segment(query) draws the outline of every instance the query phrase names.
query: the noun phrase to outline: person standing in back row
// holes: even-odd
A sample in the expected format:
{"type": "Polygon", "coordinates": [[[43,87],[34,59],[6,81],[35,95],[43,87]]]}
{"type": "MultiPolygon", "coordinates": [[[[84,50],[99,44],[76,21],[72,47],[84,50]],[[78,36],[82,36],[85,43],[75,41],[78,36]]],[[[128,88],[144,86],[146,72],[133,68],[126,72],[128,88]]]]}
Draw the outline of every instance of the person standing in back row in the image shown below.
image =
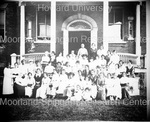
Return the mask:
{"type": "Polygon", "coordinates": [[[83,55],[87,55],[88,57],[88,53],[87,49],[86,49],[84,44],[82,42],[81,47],[80,49],[79,49],[77,54],[78,58],[82,58],[83,55]]]}

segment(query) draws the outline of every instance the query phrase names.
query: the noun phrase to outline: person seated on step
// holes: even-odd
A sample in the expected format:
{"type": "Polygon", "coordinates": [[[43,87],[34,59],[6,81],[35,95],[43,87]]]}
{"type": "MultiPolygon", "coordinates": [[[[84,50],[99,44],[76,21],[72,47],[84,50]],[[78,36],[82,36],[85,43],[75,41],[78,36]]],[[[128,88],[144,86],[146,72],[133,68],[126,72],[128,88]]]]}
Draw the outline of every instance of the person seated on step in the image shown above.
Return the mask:
{"type": "Polygon", "coordinates": [[[131,60],[130,61],[129,59],[128,64],[126,68],[126,73],[128,77],[135,77],[134,71],[135,71],[134,67],[131,60]]]}

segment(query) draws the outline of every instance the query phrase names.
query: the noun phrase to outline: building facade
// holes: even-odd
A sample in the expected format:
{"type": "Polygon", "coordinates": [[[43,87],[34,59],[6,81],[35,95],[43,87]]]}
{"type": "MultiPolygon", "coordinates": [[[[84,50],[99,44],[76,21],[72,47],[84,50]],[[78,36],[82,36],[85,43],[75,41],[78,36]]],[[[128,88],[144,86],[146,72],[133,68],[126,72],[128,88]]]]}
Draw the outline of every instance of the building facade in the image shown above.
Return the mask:
{"type": "Polygon", "coordinates": [[[140,56],[146,54],[146,1],[135,1],[137,0],[129,1],[128,0],[122,1],[101,0],[89,1],[75,1],[69,2],[65,0],[63,2],[58,0],[54,1],[47,1],[49,0],[43,2],[38,0],[32,2],[25,0],[21,2],[17,1],[9,2],[5,3],[1,8],[1,13],[0,13],[2,17],[1,22],[1,47],[5,46],[4,47],[2,55],[3,54],[7,55],[7,60],[10,60],[9,56],[13,53],[19,54],[21,55],[33,53],[43,53],[46,51],[55,51],[57,56],[61,51],[65,57],[71,50],[75,50],[75,54],[80,47],[81,43],[84,43],[86,48],[89,50],[92,43],[96,44],[97,50],[102,44],[106,50],[115,50],[120,53],[136,54],[138,56],[139,60],[137,63],[140,64],[140,60],[140,56]]]}

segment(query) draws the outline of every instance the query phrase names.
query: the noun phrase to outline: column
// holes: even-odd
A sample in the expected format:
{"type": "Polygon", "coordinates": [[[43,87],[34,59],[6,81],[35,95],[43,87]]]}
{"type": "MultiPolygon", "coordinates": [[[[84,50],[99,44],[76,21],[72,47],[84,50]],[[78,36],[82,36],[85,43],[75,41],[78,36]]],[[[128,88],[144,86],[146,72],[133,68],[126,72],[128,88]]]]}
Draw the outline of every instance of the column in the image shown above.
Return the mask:
{"type": "Polygon", "coordinates": [[[11,67],[14,67],[14,65],[16,61],[16,56],[18,56],[14,53],[12,54],[11,55],[11,67]]]}
{"type": "Polygon", "coordinates": [[[97,34],[98,28],[93,28],[93,30],[91,30],[91,44],[94,43],[97,49],[97,42],[98,44],[97,40],[98,40],[97,34]]]}
{"type": "Polygon", "coordinates": [[[109,5],[108,0],[105,0],[103,3],[103,45],[106,52],[108,49],[108,36],[107,38],[108,34],[107,36],[108,30],[108,26],[109,20],[108,18],[109,16],[108,8],[109,9],[108,3],[109,5]]]}
{"type": "Polygon", "coordinates": [[[51,3],[51,38],[50,51],[55,51],[56,53],[56,1],[52,0],[51,3]]]}
{"type": "Polygon", "coordinates": [[[137,61],[137,65],[140,65],[140,60],[141,52],[140,39],[140,5],[139,3],[136,7],[136,55],[138,56],[137,61]]]}
{"type": "MultiPolygon", "coordinates": [[[[147,58],[146,56],[147,68],[146,66],[147,70],[146,79],[147,88],[146,86],[147,90],[147,103],[149,103],[150,99],[150,86],[149,88],[150,84],[150,65],[148,65],[150,60],[150,1],[148,0],[146,2],[146,54],[147,58]]],[[[147,104],[147,120],[150,120],[150,104],[147,104]]]]}
{"type": "Polygon", "coordinates": [[[23,56],[21,55],[25,54],[25,6],[22,4],[21,3],[20,10],[20,55],[23,56]]]}
{"type": "Polygon", "coordinates": [[[67,54],[68,56],[68,52],[69,46],[68,48],[69,42],[68,38],[69,40],[68,33],[68,29],[67,31],[65,27],[63,30],[63,55],[65,58],[67,54]]]}

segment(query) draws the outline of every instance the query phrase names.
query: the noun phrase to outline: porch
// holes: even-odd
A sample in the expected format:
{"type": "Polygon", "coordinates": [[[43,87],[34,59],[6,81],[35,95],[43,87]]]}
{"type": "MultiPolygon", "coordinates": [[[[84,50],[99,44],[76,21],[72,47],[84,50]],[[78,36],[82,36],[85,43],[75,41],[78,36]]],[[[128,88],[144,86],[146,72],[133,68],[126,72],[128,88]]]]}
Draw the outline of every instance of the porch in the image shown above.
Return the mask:
{"type": "MultiPolygon", "coordinates": [[[[125,50],[121,51],[116,51],[120,53],[120,58],[125,62],[131,58],[135,64],[140,65],[141,48],[140,41],[141,41],[140,36],[140,11],[141,3],[137,1],[133,1],[134,9],[134,14],[129,15],[125,20],[123,15],[121,18],[117,19],[118,7],[117,5],[111,14],[109,13],[112,5],[117,4],[110,0],[106,1],[102,0],[103,1],[94,1],[99,4],[99,8],[102,4],[103,8],[101,20],[94,20],[96,19],[90,16],[77,11],[76,14],[66,17],[59,26],[58,20],[63,18],[57,17],[64,12],[58,12],[57,7],[62,5],[64,6],[70,4],[69,2],[52,1],[48,1],[48,3],[42,3],[32,2],[30,3],[25,0],[22,2],[20,2],[20,11],[21,15],[20,22],[20,55],[24,56],[28,56],[32,57],[30,53],[25,51],[26,47],[25,42],[32,42],[32,44],[37,45],[41,49],[32,53],[35,55],[42,55],[44,51],[43,45],[46,45],[46,51],[55,51],[57,54],[62,51],[65,57],[68,53],[69,43],[68,45],[69,39],[69,31],[90,31],[91,38],[90,43],[95,43],[96,47],[99,48],[99,41],[102,41],[105,50],[109,50],[109,44],[122,44],[128,46],[127,42],[134,41],[135,45],[134,49],[132,49],[136,51],[129,51],[125,50]],[[85,28],[79,29],[80,28],[75,29],[76,25],[73,29],[70,29],[73,24],[78,22],[79,23],[84,22],[91,27],[87,29],[85,28]],[[47,10],[43,20],[39,18],[42,14],[38,11],[45,8],[47,10]],[[29,15],[31,7],[35,7],[35,11],[29,15]],[[62,45],[58,44],[58,38],[62,40],[62,45]],[[127,40],[124,39],[124,36],[127,36],[127,40]],[[123,27],[128,26],[126,29],[123,27]],[[51,6],[51,9],[47,8],[51,6]],[[40,31],[44,29],[44,32],[40,31]],[[103,40],[99,40],[100,37],[103,40]],[[101,36],[101,31],[103,32],[101,36]],[[127,23],[127,25],[124,24],[127,23]],[[39,6],[39,10],[38,9],[39,6]]],[[[78,5],[79,1],[73,1],[72,4],[74,5],[78,5]]],[[[123,14],[123,7],[119,7],[123,14]]],[[[125,3],[118,2],[121,6],[125,3]]],[[[82,5],[90,4],[83,2],[82,5]]],[[[37,57],[33,57],[33,59],[38,59],[37,57]]],[[[96,3],[92,3],[93,7],[96,3]]],[[[96,12],[93,14],[97,15],[96,12]]]]}
{"type": "MultiPolygon", "coordinates": [[[[38,61],[36,60],[41,61],[42,60],[42,56],[44,56],[44,53],[30,53],[22,55],[18,55],[14,53],[12,54],[11,55],[11,65],[13,68],[14,64],[18,58],[20,59],[24,58],[26,61],[27,64],[31,58],[32,59],[35,61],[38,61]]],[[[126,64],[127,64],[129,60],[133,60],[132,61],[135,67],[138,67],[145,68],[144,65],[145,61],[144,63],[145,60],[142,58],[141,57],[141,62],[143,62],[141,66],[139,65],[137,65],[137,60],[138,56],[136,54],[122,53],[118,53],[118,54],[120,58],[120,60],[121,60],[126,64]]]]}

